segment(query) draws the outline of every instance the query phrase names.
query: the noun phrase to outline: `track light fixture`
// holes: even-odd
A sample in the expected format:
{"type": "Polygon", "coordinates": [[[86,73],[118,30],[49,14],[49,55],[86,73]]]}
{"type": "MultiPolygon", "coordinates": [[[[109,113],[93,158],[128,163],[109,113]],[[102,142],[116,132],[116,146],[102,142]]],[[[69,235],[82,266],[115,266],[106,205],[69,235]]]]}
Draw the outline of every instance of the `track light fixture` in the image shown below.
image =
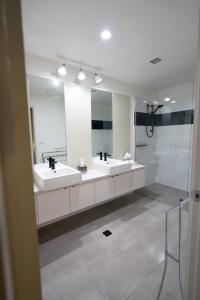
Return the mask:
{"type": "Polygon", "coordinates": [[[86,79],[86,76],[82,69],[81,68],[78,74],[78,78],[81,82],[82,81],[86,79]]]}
{"type": "Polygon", "coordinates": [[[93,74],[95,75],[95,83],[98,84],[102,82],[103,81],[102,77],[100,77],[97,73],[93,74]]]}
{"type": "Polygon", "coordinates": [[[66,76],[67,74],[67,72],[66,65],[64,64],[58,68],[58,73],[63,76],[66,76]]]}

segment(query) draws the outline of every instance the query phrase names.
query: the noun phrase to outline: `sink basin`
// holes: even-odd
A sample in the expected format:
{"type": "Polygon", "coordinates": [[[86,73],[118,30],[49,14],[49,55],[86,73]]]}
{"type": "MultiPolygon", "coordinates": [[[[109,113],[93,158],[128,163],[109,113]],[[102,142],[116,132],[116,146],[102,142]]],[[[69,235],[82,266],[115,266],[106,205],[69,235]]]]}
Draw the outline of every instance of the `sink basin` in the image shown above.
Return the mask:
{"type": "Polygon", "coordinates": [[[36,183],[41,190],[45,191],[53,189],[61,188],[80,183],[82,179],[82,175],[81,172],[77,171],[77,170],[60,163],[56,164],[56,166],[55,170],[50,169],[47,162],[46,164],[41,164],[35,165],[33,170],[36,183]]]}
{"type": "Polygon", "coordinates": [[[108,161],[100,160],[99,157],[95,157],[94,159],[93,157],[93,167],[97,170],[102,172],[108,175],[114,175],[130,171],[131,170],[132,162],[124,161],[113,159],[108,159],[108,161]]]}

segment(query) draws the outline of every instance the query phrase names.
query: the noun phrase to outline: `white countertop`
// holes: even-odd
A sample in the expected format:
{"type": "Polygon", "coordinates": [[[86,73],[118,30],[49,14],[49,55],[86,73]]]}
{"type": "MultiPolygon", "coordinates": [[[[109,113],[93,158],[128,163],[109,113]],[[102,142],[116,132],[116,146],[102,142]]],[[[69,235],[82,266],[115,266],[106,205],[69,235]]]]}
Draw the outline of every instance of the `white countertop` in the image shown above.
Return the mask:
{"type": "Polygon", "coordinates": [[[145,165],[141,165],[136,163],[137,164],[133,164],[131,168],[131,170],[135,170],[145,168],[145,165]]]}
{"type": "MultiPolygon", "coordinates": [[[[91,169],[86,172],[87,173],[82,173],[82,182],[79,184],[84,183],[97,180],[103,178],[109,177],[109,175],[107,175],[101,172],[97,171],[93,169],[91,169]]],[[[137,164],[133,164],[131,168],[132,171],[140,169],[145,168],[145,167],[146,166],[135,163],[137,164]]],[[[45,191],[41,191],[34,183],[34,193],[42,193],[45,191]]]]}
{"type": "Polygon", "coordinates": [[[107,175],[101,172],[91,169],[92,170],[89,170],[85,173],[82,174],[82,182],[85,182],[94,180],[102,178],[107,177],[107,175]]]}

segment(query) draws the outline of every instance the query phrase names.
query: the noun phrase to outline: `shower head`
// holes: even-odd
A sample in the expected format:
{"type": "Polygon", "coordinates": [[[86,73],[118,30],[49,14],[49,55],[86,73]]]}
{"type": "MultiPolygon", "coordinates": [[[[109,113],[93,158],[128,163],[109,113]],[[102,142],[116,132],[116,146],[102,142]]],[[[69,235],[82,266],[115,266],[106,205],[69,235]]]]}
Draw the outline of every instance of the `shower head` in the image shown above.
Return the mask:
{"type": "Polygon", "coordinates": [[[163,106],[163,104],[159,104],[153,112],[152,110],[152,113],[156,113],[158,109],[162,108],[163,106]]]}

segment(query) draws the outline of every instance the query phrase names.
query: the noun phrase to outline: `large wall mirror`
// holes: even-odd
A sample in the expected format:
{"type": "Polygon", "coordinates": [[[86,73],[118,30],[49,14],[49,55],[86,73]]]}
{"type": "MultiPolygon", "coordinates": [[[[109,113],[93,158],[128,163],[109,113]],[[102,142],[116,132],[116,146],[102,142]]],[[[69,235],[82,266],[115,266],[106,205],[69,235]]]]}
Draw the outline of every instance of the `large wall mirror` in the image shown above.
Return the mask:
{"type": "Polygon", "coordinates": [[[29,86],[29,102],[30,116],[31,130],[32,146],[33,160],[34,164],[43,163],[47,162],[47,158],[51,156],[55,158],[57,162],[58,161],[67,162],[66,135],[65,109],[64,96],[64,88],[63,83],[53,80],[36,76],[30,75],[28,76],[29,86]]]}
{"type": "Polygon", "coordinates": [[[106,152],[110,155],[112,156],[113,150],[113,143],[112,120],[112,93],[95,89],[91,89],[91,101],[92,133],[92,155],[93,157],[97,156],[97,153],[102,152],[106,152]]]}
{"type": "Polygon", "coordinates": [[[116,94],[109,92],[95,89],[91,89],[91,106],[92,128],[92,155],[93,157],[97,156],[99,152],[105,152],[113,158],[120,159],[124,158],[125,153],[130,152],[130,125],[131,127],[130,118],[130,97],[116,94]]]}

